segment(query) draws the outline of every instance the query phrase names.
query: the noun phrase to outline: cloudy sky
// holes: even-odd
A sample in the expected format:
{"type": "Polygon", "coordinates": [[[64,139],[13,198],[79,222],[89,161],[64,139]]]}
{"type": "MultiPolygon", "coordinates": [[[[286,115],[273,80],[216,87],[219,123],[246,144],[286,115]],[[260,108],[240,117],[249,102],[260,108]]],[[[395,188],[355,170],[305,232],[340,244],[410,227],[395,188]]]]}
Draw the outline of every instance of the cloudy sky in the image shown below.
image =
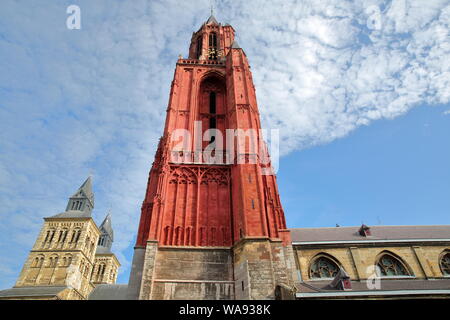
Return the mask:
{"type": "MultiPolygon", "coordinates": [[[[295,1],[224,0],[214,1],[219,22],[232,24],[251,64],[264,128],[280,128],[282,155],[278,179],[289,227],[297,227],[372,224],[450,224],[450,35],[450,0],[295,1]]],[[[89,174],[93,175],[96,200],[94,218],[100,222],[111,207],[116,236],[114,249],[122,263],[120,282],[127,282],[141,204],[157,141],[162,131],[171,79],[178,54],[186,56],[191,34],[208,18],[210,1],[90,0],[1,0],[0,9],[0,288],[12,286],[46,216],[63,212],[67,199],[89,174]],[[81,30],[67,30],[67,7],[73,3],[81,8],[81,30]]]]}

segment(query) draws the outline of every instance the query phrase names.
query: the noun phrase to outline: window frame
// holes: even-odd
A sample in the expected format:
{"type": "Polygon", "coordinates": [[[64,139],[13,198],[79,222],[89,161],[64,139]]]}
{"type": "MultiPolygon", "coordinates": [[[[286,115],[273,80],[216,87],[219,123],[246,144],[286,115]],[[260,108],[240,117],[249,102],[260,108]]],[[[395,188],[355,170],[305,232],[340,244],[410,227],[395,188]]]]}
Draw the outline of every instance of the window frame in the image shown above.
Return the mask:
{"type": "Polygon", "coordinates": [[[444,271],[442,264],[443,259],[448,255],[450,258],[450,250],[445,250],[439,255],[439,259],[438,262],[441,273],[444,278],[450,278],[450,266],[449,268],[449,272],[447,275],[444,271]]]}
{"type": "Polygon", "coordinates": [[[339,261],[335,258],[329,254],[325,253],[322,252],[314,256],[310,261],[308,268],[308,280],[311,281],[327,281],[332,280],[336,277],[335,276],[329,277],[313,277],[312,274],[312,267],[318,260],[323,258],[328,260],[332,262],[337,268],[337,270],[336,274],[339,272],[340,268],[345,269],[339,261]]]}
{"type": "Polygon", "coordinates": [[[378,278],[383,279],[397,279],[414,278],[416,277],[413,271],[405,261],[399,256],[389,251],[382,251],[384,252],[379,253],[375,261],[375,271],[378,278]],[[380,261],[384,256],[388,256],[392,259],[400,264],[408,273],[408,275],[385,275],[385,276],[381,274],[381,268],[377,265],[379,265],[380,261]]]}

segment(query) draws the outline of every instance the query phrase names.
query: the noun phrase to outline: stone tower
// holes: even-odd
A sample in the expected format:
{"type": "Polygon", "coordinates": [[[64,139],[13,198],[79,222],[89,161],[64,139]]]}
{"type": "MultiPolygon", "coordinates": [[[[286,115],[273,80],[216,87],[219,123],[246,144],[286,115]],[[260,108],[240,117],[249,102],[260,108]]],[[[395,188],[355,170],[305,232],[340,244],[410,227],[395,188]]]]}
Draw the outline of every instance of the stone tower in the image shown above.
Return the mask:
{"type": "Polygon", "coordinates": [[[212,16],[193,34],[187,59],[180,57],[177,62],[171,88],[164,133],[160,141],[150,173],[145,198],[143,203],[129,286],[129,299],[273,299],[276,285],[292,285],[293,256],[276,182],[261,134],[261,128],[254,85],[247,57],[235,40],[235,30],[228,24],[222,25],[212,16]]]}
{"type": "Polygon", "coordinates": [[[118,269],[121,265],[115,255],[111,252],[111,248],[114,238],[114,234],[111,223],[111,216],[112,215],[108,214],[102,223],[99,228],[101,233],[98,242],[98,246],[97,246],[94,264],[91,280],[94,284],[113,284],[116,282],[118,269]]]}
{"type": "Polygon", "coordinates": [[[49,217],[44,218],[44,224],[32,249],[24,265],[14,288],[3,291],[5,296],[0,295],[0,299],[11,297],[23,299],[59,299],[82,300],[87,299],[96,284],[108,284],[115,283],[117,275],[117,270],[120,264],[116,257],[110,250],[113,238],[110,215],[108,215],[99,229],[91,216],[94,205],[94,197],[90,176],[69,199],[65,212],[49,217]]]}

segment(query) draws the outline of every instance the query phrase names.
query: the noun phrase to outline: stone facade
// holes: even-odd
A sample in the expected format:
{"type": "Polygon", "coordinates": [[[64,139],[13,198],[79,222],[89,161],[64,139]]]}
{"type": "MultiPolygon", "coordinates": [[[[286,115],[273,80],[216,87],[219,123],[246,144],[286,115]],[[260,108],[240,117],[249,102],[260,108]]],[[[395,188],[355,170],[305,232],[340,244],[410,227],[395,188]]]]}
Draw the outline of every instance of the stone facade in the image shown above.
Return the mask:
{"type": "Polygon", "coordinates": [[[433,245],[429,245],[422,243],[404,244],[403,246],[400,242],[387,246],[386,244],[378,246],[355,246],[329,247],[324,246],[307,248],[303,246],[296,246],[295,249],[300,273],[303,280],[312,280],[309,272],[311,264],[318,255],[327,255],[345,269],[352,280],[365,280],[373,275],[373,267],[382,253],[391,253],[400,259],[404,263],[415,278],[422,279],[428,279],[441,278],[445,277],[439,265],[442,254],[450,249],[450,244],[433,245]]]}
{"type": "Polygon", "coordinates": [[[275,299],[275,288],[280,285],[292,286],[294,282],[292,268],[294,264],[294,258],[291,250],[287,247],[282,245],[281,241],[273,241],[262,238],[260,239],[244,239],[235,245],[233,249],[234,257],[234,274],[236,293],[236,299],[275,299]]]}
{"type": "Polygon", "coordinates": [[[118,260],[115,255],[111,253],[100,254],[96,253],[95,259],[92,273],[91,280],[94,284],[112,284],[116,283],[118,271],[120,264],[118,260]]]}
{"type": "Polygon", "coordinates": [[[140,299],[211,299],[226,300],[234,298],[234,287],[231,250],[229,248],[193,247],[159,247],[154,243],[147,245],[140,299]]]}
{"type": "Polygon", "coordinates": [[[44,224],[27,259],[24,264],[14,288],[0,292],[0,299],[68,299],[83,300],[88,298],[96,284],[115,284],[117,277],[117,272],[120,264],[115,255],[107,250],[98,251],[100,237],[102,233],[90,215],[93,205],[93,198],[90,177],[69,200],[67,207],[68,211],[51,217],[44,218],[44,224]]]}
{"type": "Polygon", "coordinates": [[[82,297],[86,298],[92,290],[93,286],[90,281],[94,263],[96,246],[99,235],[99,230],[91,218],[70,219],[58,218],[45,218],[45,223],[25,263],[17,281],[15,287],[39,286],[48,285],[71,285],[82,297]],[[71,269],[76,268],[73,272],[71,269]]]}

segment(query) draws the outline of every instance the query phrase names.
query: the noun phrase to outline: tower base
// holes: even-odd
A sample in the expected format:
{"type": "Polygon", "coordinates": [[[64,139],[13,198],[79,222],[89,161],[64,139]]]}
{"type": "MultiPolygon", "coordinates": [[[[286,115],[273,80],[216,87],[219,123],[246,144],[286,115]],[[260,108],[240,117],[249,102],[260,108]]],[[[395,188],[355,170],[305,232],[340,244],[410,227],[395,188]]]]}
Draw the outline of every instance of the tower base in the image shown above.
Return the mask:
{"type": "Polygon", "coordinates": [[[283,246],[281,241],[275,241],[264,238],[245,238],[232,247],[202,247],[158,246],[157,241],[149,241],[146,248],[136,248],[130,278],[128,299],[151,300],[225,300],[244,299],[248,300],[263,299],[275,299],[276,287],[280,285],[292,286],[294,278],[294,258],[291,246],[283,246]]]}

